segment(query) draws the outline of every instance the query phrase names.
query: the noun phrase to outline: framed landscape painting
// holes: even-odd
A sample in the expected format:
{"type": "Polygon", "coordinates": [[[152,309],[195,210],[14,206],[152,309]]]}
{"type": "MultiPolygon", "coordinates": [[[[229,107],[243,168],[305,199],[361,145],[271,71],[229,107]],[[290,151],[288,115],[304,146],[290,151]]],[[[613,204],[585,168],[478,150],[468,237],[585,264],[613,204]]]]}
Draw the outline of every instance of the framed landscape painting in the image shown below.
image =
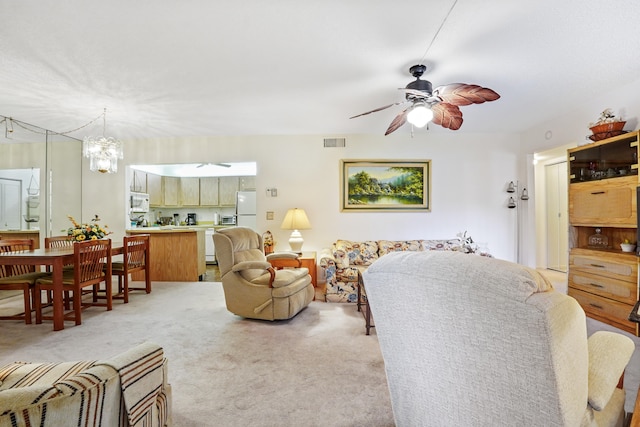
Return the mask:
{"type": "Polygon", "coordinates": [[[341,160],[340,165],[341,200],[340,205],[341,211],[359,212],[364,211],[430,211],[430,160],[341,160]]]}

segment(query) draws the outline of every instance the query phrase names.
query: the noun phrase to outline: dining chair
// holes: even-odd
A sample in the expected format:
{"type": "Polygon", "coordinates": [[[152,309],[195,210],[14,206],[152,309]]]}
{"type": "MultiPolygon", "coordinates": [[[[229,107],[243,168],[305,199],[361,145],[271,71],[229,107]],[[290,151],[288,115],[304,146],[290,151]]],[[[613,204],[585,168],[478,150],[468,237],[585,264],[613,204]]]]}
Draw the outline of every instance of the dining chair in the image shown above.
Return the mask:
{"type": "MultiPolygon", "coordinates": [[[[49,249],[52,248],[72,248],[74,241],[71,236],[67,235],[62,235],[60,236],[55,236],[45,237],[45,248],[49,249]]],[[[69,292],[65,291],[64,306],[66,310],[70,310],[70,299],[69,292]]],[[[66,269],[73,269],[73,264],[69,264],[64,267],[66,269]]],[[[51,293],[49,291],[47,294],[49,304],[51,301],[51,293]]],[[[46,271],[51,271],[51,266],[46,266],[46,271]]]]}
{"type": "MultiPolygon", "coordinates": [[[[36,280],[46,273],[37,272],[34,265],[0,265],[0,290],[22,290],[24,298],[24,312],[8,316],[0,316],[0,320],[8,320],[23,319],[27,325],[32,323],[31,311],[34,306],[34,289],[36,280]]],[[[31,251],[34,245],[33,239],[6,239],[0,241],[0,253],[31,251]]]]}
{"type": "MultiPolygon", "coordinates": [[[[76,325],[80,325],[82,309],[92,306],[104,306],[109,312],[112,308],[112,302],[111,271],[112,267],[111,254],[111,239],[100,239],[73,243],[74,255],[74,270],[64,270],[62,279],[63,291],[71,291],[73,295],[73,303],[72,310],[64,314],[64,320],[74,320],[76,325]],[[92,301],[82,301],[82,290],[88,287],[93,287],[92,301]],[[99,284],[105,281],[105,303],[98,302],[99,284]]],[[[52,272],[36,280],[35,289],[35,301],[36,323],[41,324],[43,319],[51,320],[51,317],[44,317],[42,311],[41,294],[43,290],[52,291],[54,286],[52,272]]]]}
{"type": "Polygon", "coordinates": [[[124,303],[128,303],[128,298],[129,290],[144,290],[147,294],[151,292],[151,282],[150,277],[146,272],[146,267],[149,261],[149,234],[140,234],[133,236],[125,236],[123,239],[123,262],[112,262],[112,274],[118,276],[118,292],[113,298],[122,299],[124,303]],[[137,287],[129,287],[129,275],[140,271],[145,272],[145,287],[141,288],[137,287]]]}

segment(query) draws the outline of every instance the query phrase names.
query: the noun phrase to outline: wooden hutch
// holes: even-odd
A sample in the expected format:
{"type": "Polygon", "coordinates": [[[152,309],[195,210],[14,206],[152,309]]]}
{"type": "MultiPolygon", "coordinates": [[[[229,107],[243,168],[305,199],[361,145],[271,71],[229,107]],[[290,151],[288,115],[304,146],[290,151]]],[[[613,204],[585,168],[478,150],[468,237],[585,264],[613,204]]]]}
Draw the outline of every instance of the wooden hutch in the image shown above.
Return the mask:
{"type": "Polygon", "coordinates": [[[638,300],[638,251],[622,252],[620,244],[626,241],[636,243],[638,221],[637,216],[638,160],[638,145],[640,132],[634,131],[568,150],[569,178],[569,262],[568,293],[579,302],[588,316],[639,336],[639,324],[628,320],[629,314],[638,300]]]}

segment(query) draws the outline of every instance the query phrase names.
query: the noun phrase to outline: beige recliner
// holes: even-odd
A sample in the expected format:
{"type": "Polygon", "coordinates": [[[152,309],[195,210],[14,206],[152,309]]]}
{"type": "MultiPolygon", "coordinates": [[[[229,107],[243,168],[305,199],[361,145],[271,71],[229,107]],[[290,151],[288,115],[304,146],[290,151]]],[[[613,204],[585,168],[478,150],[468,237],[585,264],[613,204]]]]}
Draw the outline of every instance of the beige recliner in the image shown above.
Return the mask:
{"type": "Polygon", "coordinates": [[[266,257],[263,252],[262,236],[247,227],[234,227],[215,231],[213,236],[216,254],[224,290],[227,309],[231,312],[242,317],[269,320],[277,320],[288,319],[294,316],[304,308],[313,300],[315,291],[307,268],[296,268],[275,270],[267,260],[277,258],[298,258],[296,253],[274,253],[266,257]]]}
{"type": "Polygon", "coordinates": [[[588,338],[584,311],[573,298],[554,290],[551,284],[535,270],[505,261],[455,252],[395,252],[381,257],[362,275],[385,364],[396,426],[623,426],[625,391],[616,386],[635,348],[631,338],[613,332],[597,332],[588,338]]]}

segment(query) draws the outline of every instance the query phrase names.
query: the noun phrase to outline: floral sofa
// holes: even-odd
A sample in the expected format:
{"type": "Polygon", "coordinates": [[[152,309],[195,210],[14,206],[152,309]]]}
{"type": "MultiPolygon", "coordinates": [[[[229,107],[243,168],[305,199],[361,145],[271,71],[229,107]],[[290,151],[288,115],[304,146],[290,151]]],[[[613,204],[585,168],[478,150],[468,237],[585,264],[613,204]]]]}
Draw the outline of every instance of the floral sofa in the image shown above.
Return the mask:
{"type": "Polygon", "coordinates": [[[404,240],[400,241],[378,240],[360,241],[338,240],[328,249],[323,250],[320,255],[319,265],[326,279],[325,301],[330,302],[345,302],[356,303],[358,298],[357,290],[359,279],[362,273],[375,261],[387,253],[399,251],[426,251],[430,250],[449,251],[458,251],[468,253],[475,253],[490,256],[486,250],[481,250],[465,232],[452,239],[428,240],[404,240]]]}

